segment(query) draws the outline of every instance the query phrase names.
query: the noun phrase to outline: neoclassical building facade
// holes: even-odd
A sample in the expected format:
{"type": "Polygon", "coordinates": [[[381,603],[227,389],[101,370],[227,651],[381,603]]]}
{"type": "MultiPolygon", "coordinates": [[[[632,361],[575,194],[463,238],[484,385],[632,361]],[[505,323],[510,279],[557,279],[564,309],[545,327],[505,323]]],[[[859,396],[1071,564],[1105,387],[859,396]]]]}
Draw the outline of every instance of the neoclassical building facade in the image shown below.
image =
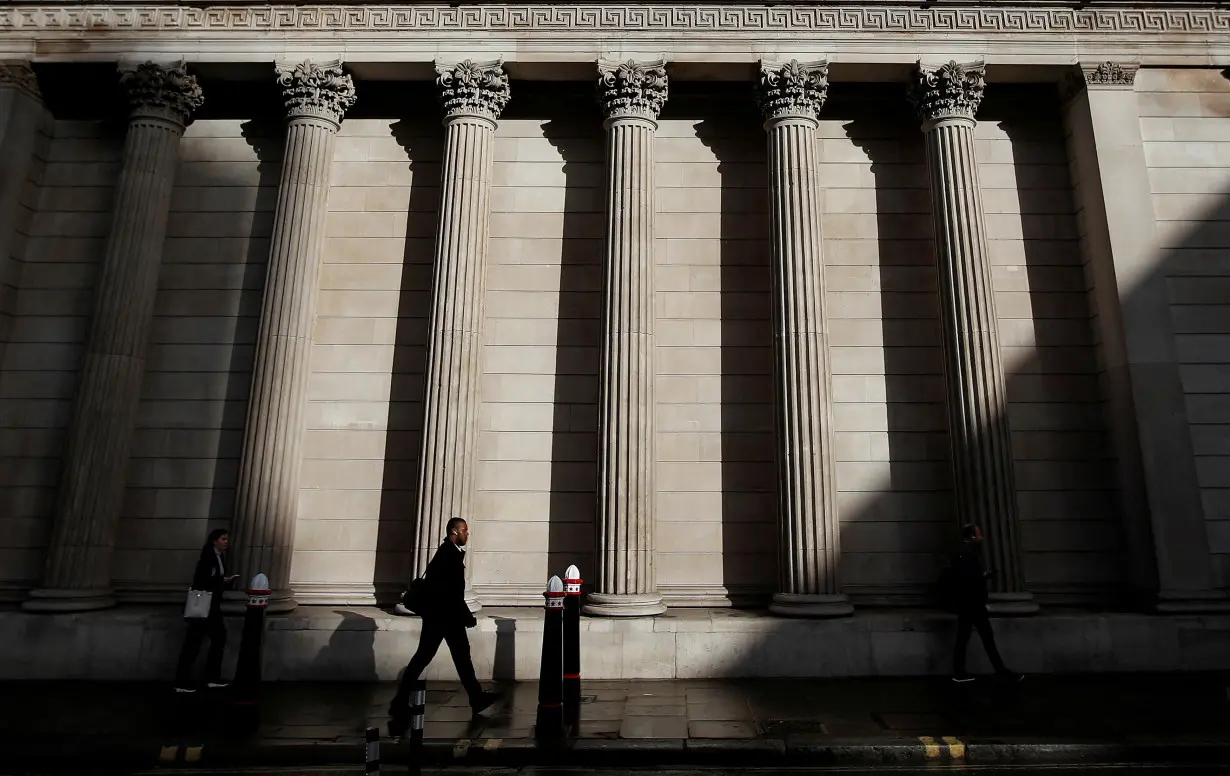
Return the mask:
{"type": "MultiPolygon", "coordinates": [[[[40,655],[48,629],[77,633],[83,645],[122,631],[154,665],[164,658],[196,553],[210,528],[231,530],[233,568],[271,579],[272,657],[287,678],[327,674],[365,631],[383,677],[417,624],[381,612],[427,564],[451,516],[472,521],[468,601],[522,624],[516,663],[535,666],[533,624],[546,578],[574,563],[584,571],[590,675],[657,676],[927,672],[943,665],[945,616],[934,611],[933,585],[963,522],[983,526],[995,613],[1007,616],[1027,668],[1218,667],[1230,598],[1230,12],[1214,3],[1021,3],[575,4],[19,4],[0,7],[0,317],[0,588],[12,662],[40,675],[79,675],[90,648],[40,655]],[[828,645],[822,660],[797,643],[828,645]]],[[[498,647],[496,620],[483,617],[477,651],[498,647]]],[[[108,676],[154,670],[133,658],[108,676]]]]}

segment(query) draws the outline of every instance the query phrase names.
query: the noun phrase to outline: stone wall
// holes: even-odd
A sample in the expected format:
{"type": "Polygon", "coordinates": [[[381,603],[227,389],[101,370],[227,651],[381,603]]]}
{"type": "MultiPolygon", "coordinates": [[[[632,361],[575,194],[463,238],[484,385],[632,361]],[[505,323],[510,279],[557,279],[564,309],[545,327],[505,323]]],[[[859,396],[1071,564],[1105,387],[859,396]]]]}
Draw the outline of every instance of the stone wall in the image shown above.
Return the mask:
{"type": "Polygon", "coordinates": [[[30,173],[41,173],[36,212],[27,220],[21,265],[13,268],[18,291],[10,307],[10,337],[0,365],[0,579],[0,597],[21,600],[40,574],[54,515],[65,429],[69,421],[88,317],[93,303],[92,285],[109,230],[112,186],[118,175],[122,140],[97,122],[48,121],[38,148],[30,173]]]}
{"type": "MultiPolygon", "coordinates": [[[[714,605],[765,599],[776,575],[765,137],[750,99],[731,93],[678,103],[664,112],[657,138],[657,333],[658,579],[669,604],[714,605]]],[[[602,245],[603,137],[597,116],[558,106],[507,115],[496,134],[487,290],[474,587],[486,603],[539,605],[542,580],[570,562],[592,569],[602,245]]],[[[845,582],[858,603],[909,603],[924,600],[954,529],[929,198],[921,135],[898,87],[847,84],[835,91],[821,123],[819,153],[845,582]]],[[[293,583],[305,603],[369,603],[402,588],[413,534],[424,354],[442,131],[432,116],[404,120],[359,116],[345,120],[337,143],[315,339],[293,583]]],[[[142,405],[114,567],[117,586],[127,600],[178,600],[200,540],[230,515],[280,155],[280,128],[255,122],[205,119],[191,124],[183,140],[142,405]]],[[[1047,89],[1023,88],[987,106],[976,134],[1009,393],[1027,579],[1042,600],[1095,600],[1118,580],[1116,531],[1092,337],[1058,107],[1047,89]]],[[[70,410],[94,264],[102,252],[118,144],[115,126],[57,121],[14,334],[38,340],[8,349],[4,362],[5,511],[18,526],[0,565],[7,580],[34,579],[53,510],[61,432],[70,410]]]]}
{"type": "Polygon", "coordinates": [[[260,125],[232,120],[203,120],[190,125],[180,146],[180,161],[170,211],[145,378],[113,568],[116,589],[128,600],[178,600],[208,529],[226,524],[231,515],[269,239],[272,211],[276,197],[280,135],[275,127],[267,138],[260,125]]]}
{"type": "Polygon", "coordinates": [[[1230,418],[1230,283],[1230,139],[1230,80],[1216,70],[1158,70],[1141,70],[1135,82],[1140,102],[1141,128],[1149,170],[1160,243],[1171,296],[1171,310],[1210,546],[1216,578],[1222,586],[1230,585],[1230,435],[1226,434],[1230,418]]]}

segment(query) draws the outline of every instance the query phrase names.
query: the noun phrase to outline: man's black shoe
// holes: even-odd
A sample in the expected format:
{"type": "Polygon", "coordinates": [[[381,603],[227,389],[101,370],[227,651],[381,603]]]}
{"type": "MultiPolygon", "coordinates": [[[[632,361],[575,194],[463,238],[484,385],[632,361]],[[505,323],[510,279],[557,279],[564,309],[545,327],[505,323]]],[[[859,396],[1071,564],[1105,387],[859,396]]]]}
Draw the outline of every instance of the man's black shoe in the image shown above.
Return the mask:
{"type": "Polygon", "coordinates": [[[501,697],[498,693],[490,692],[484,692],[477,698],[471,699],[471,706],[473,714],[477,715],[486,710],[497,703],[501,697]]]}
{"type": "Polygon", "coordinates": [[[952,681],[955,683],[966,683],[975,681],[975,677],[968,674],[958,674],[952,676],[952,681]]]}

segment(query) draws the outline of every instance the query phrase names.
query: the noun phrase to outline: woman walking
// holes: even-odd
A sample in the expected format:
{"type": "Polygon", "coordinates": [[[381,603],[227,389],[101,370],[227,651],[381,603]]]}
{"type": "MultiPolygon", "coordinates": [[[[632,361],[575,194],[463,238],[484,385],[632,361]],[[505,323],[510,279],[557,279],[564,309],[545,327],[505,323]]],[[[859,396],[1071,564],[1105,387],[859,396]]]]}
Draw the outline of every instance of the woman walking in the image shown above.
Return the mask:
{"type": "Polygon", "coordinates": [[[210,533],[202,550],[194,571],[191,590],[210,594],[207,616],[186,616],[187,632],[177,666],[175,688],[178,693],[195,693],[190,677],[203,640],[207,636],[210,641],[204,676],[207,688],[224,688],[228,683],[221,681],[221,666],[227,635],[221,611],[222,593],[233,584],[238,575],[227,576],[224,555],[229,547],[229,533],[224,529],[216,529],[210,533]]]}

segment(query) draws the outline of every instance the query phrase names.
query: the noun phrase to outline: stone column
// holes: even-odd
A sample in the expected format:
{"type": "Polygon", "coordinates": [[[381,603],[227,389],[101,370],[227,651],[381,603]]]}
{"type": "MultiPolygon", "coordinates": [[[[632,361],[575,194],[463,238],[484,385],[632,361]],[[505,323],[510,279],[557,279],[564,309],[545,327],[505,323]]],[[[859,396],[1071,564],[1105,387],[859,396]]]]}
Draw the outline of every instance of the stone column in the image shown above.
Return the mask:
{"type": "Polygon", "coordinates": [[[820,190],[816,169],[818,116],[827,96],[827,63],[790,61],[786,63],[761,62],[756,94],[768,139],[769,194],[771,221],[775,410],[778,481],[778,584],[769,611],[786,616],[831,617],[849,615],[854,611],[842,591],[839,578],[840,544],[833,445],[833,418],[821,247],[820,190]]]}
{"type": "Polygon", "coordinates": [[[599,62],[598,84],[606,134],[606,211],[604,323],[600,389],[597,572],[595,591],[589,596],[583,611],[594,616],[652,616],[667,611],[657,588],[654,570],[655,523],[654,354],[654,138],[658,115],[667,98],[668,84],[663,62],[599,62]]]}
{"type": "Polygon", "coordinates": [[[115,190],[110,233],[96,284],[96,297],[66,449],[58,508],[43,578],[23,606],[30,611],[80,611],[110,607],[115,603],[110,584],[111,560],[144,369],[179,144],[191,114],[203,101],[201,89],[182,63],[168,66],[149,63],[121,66],[120,82],[126,91],[130,111],[121,172],[115,190]]]}
{"type": "Polygon", "coordinates": [[[1172,322],[1164,252],[1160,249],[1134,82],[1138,65],[1103,61],[1079,65],[1068,82],[1065,111],[1074,190],[1083,228],[1082,247],[1090,268],[1112,436],[1115,449],[1127,554],[1124,565],[1138,602],[1165,612],[1226,611],[1230,604],[1216,585],[1172,322]]]}
{"type": "MultiPolygon", "coordinates": [[[[357,100],[351,77],[343,73],[341,62],[313,63],[277,64],[276,79],[282,91],[287,117],[284,151],[268,261],[231,533],[234,548],[232,566],[245,579],[262,572],[271,582],[270,612],[285,612],[297,606],[289,580],[300,491],[301,446],[310,370],[309,365],[335,140],[345,113],[357,100]]],[[[228,591],[228,609],[241,607],[242,591],[228,591]]]]}
{"type": "Polygon", "coordinates": [[[27,62],[0,62],[0,354],[10,335],[10,319],[16,299],[25,240],[32,214],[37,210],[37,185],[41,179],[49,131],[50,115],[44,106],[36,75],[27,62]]]}
{"type": "Polygon", "coordinates": [[[986,561],[991,571],[991,610],[1003,614],[1027,614],[1038,609],[1025,588],[1018,531],[1018,514],[1004,372],[1001,357],[974,139],[975,115],[985,88],[983,65],[951,62],[937,66],[918,65],[909,94],[923,125],[931,190],[939,279],[948,415],[958,521],[978,523],[984,531],[986,561]]]}
{"type": "MultiPolygon", "coordinates": [[[[488,239],[493,161],[493,141],[498,119],[510,97],[509,82],[501,61],[477,63],[467,60],[459,64],[437,64],[437,85],[444,115],[445,138],[435,250],[425,384],[424,413],[416,517],[416,542],[412,560],[411,579],[422,573],[444,537],[447,520],[457,516],[473,522],[479,421],[482,336],[484,318],[485,266],[488,239]]],[[[466,601],[473,612],[480,608],[471,586],[472,563],[467,563],[466,601]]]]}

